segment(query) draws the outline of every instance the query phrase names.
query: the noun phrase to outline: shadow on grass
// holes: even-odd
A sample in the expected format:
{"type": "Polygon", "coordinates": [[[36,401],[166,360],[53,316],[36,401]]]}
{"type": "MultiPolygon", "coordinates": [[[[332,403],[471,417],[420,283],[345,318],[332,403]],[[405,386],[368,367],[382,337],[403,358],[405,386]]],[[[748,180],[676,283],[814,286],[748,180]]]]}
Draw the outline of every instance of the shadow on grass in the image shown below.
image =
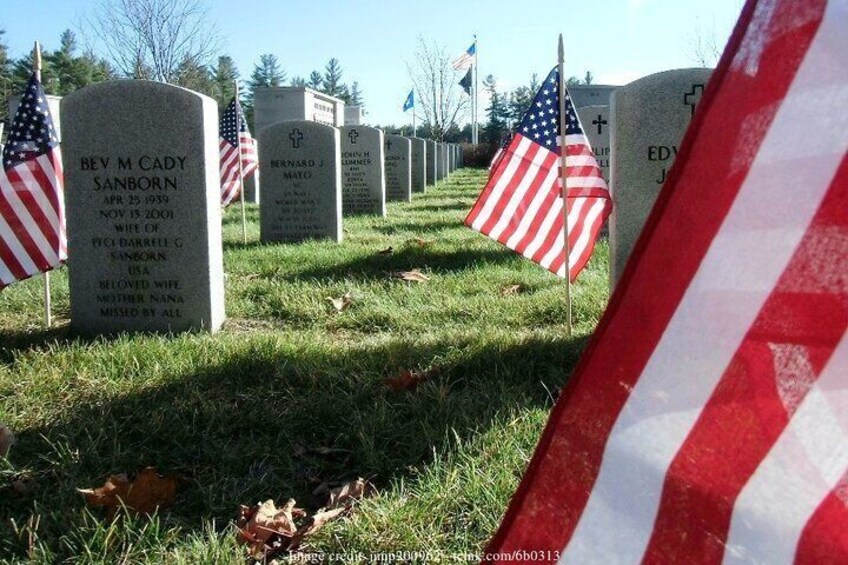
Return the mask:
{"type": "MultiPolygon", "coordinates": [[[[13,461],[39,477],[26,498],[0,498],[0,514],[21,523],[46,503],[53,512],[43,515],[40,538],[60,555],[73,552],[57,540],[73,528],[72,515],[83,503],[74,487],[100,485],[108,474],[154,466],[161,470],[180,471],[192,478],[173,509],[164,514],[165,521],[176,521],[192,531],[201,528],[204,518],[226,526],[240,504],[291,497],[310,507],[321,503],[311,493],[322,482],[333,484],[363,476],[383,488],[393,479],[414,476],[414,468],[430,461],[434,453],[453,446],[454,436],[468,440],[497,417],[506,417],[518,410],[552,405],[548,391],[564,384],[566,367],[573,366],[586,340],[535,339],[508,343],[469,339],[420,343],[409,337],[376,344],[357,344],[347,348],[313,345],[292,346],[273,336],[258,336],[229,354],[225,362],[194,363],[191,370],[173,375],[168,383],[113,398],[93,398],[70,405],[61,418],[42,427],[19,430],[13,461]],[[405,369],[428,370],[431,378],[412,391],[392,392],[383,381],[405,369]]],[[[9,536],[4,544],[23,552],[9,536]]]]}
{"type": "Polygon", "coordinates": [[[472,250],[440,251],[411,244],[387,255],[374,254],[345,262],[336,263],[327,267],[315,267],[284,275],[287,280],[299,281],[324,280],[354,280],[365,281],[383,279],[396,272],[418,269],[440,273],[454,273],[464,271],[483,264],[487,265],[512,263],[521,260],[518,256],[506,250],[472,250]]]}

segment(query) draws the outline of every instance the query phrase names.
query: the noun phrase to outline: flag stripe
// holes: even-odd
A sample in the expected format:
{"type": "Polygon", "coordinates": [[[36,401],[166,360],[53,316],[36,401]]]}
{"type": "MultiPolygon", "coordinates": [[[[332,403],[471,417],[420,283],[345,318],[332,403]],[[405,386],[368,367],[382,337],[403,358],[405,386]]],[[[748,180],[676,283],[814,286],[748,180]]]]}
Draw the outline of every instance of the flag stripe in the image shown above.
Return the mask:
{"type": "Polygon", "coordinates": [[[540,172],[540,168],[546,160],[547,152],[540,151],[538,145],[531,143],[529,149],[520,157],[515,173],[504,186],[497,199],[492,198],[494,205],[490,214],[479,229],[484,233],[488,234],[494,239],[498,239],[491,234],[498,224],[507,222],[512,218],[509,214],[514,213],[515,205],[510,207],[514,199],[519,198],[540,172]]]}
{"type": "Polygon", "coordinates": [[[583,563],[587,554],[597,551],[597,540],[606,538],[605,551],[625,562],[640,560],[652,529],[665,472],[744,336],[786,265],[824,195],[846,149],[842,132],[833,131],[831,112],[838,112],[848,92],[835,92],[829,84],[835,78],[821,72],[815,43],[830,39],[816,36],[767,134],[736,199],[715,240],[641,376],[608,439],[601,468],[589,500],[563,558],[583,563]],[[633,460],[631,443],[634,437],[655,437],[649,459],[633,460]],[[615,513],[623,513],[634,521],[617,529],[615,537],[609,536],[609,523],[616,523],[615,513]],[[691,369],[685,380],[680,379],[675,361],[684,351],[691,369]],[[752,212],[766,208],[768,214],[759,214],[755,226],[750,225],[752,212]],[[616,498],[630,492],[644,493],[639,497],[616,498]],[[795,198],[798,186],[806,186],[802,198],[795,198]],[[735,274],[731,284],[726,277],[728,269],[735,274]],[[804,144],[786,143],[794,139],[805,139],[804,144]]]}
{"type": "Polygon", "coordinates": [[[848,365],[848,339],[844,337],[818,380],[811,388],[784,432],[744,489],[735,505],[724,563],[788,563],[793,561],[799,539],[806,524],[816,509],[848,471],[848,389],[845,382],[845,370],[848,365]]]}
{"type": "Polygon", "coordinates": [[[674,460],[667,474],[653,536],[646,552],[646,560],[663,561],[685,560],[688,555],[700,555],[706,563],[721,561],[733,504],[742,488],[785,428],[796,407],[813,384],[848,327],[848,300],[829,284],[833,273],[810,261],[835,226],[848,224],[848,198],[832,187],[819,209],[811,227],[718,385],[695,426],[674,460]],[[774,327],[792,327],[794,339],[792,344],[771,341],[774,327]],[[684,537],[679,535],[679,524],[688,521],[700,525],[684,537]],[[736,401],[739,396],[758,399],[755,405],[736,401]],[[747,447],[743,452],[737,448],[740,443],[747,447]],[[690,485],[701,485],[696,492],[690,485]]]}
{"type": "Polygon", "coordinates": [[[806,525],[799,541],[795,561],[799,565],[818,565],[829,562],[836,563],[848,563],[848,528],[844,528],[848,521],[848,471],[819,507],[806,525]]]}

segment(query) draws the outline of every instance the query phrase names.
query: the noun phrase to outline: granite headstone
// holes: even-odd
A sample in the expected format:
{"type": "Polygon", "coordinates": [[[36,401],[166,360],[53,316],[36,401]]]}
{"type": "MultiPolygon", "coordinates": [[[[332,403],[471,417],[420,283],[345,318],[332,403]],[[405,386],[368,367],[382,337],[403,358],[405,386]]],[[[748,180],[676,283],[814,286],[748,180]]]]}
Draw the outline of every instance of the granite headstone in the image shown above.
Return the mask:
{"type": "Polygon", "coordinates": [[[159,82],[128,80],[103,82],[76,91],[62,100],[64,169],[68,236],[71,325],[78,331],[89,334],[132,331],[218,330],[224,319],[224,282],[222,249],[217,105],[212,99],[189,90],[159,82]]]}
{"type": "Polygon", "coordinates": [[[411,141],[399,135],[386,135],[384,144],[385,148],[385,163],[386,201],[399,201],[412,202],[411,164],[412,166],[411,141]]]}
{"type": "Polygon", "coordinates": [[[424,193],[426,190],[426,174],[427,164],[426,141],[419,138],[410,138],[412,155],[411,175],[412,193],[424,193]]]}
{"type": "Polygon", "coordinates": [[[263,242],[295,242],[311,239],[329,238],[338,242],[342,240],[341,159],[339,132],[336,128],[310,121],[286,121],[264,128],[259,132],[260,152],[260,169],[264,192],[260,209],[261,238],[263,242]]]}
{"type": "Polygon", "coordinates": [[[682,139],[699,103],[711,73],[711,69],[692,68],[667,71],[647,76],[615,90],[612,96],[610,146],[610,180],[613,211],[610,219],[611,281],[614,286],[619,279],[629,256],[668,174],[682,139]]]}
{"type": "Polygon", "coordinates": [[[585,106],[587,107],[578,108],[577,112],[586,137],[592,149],[605,180],[609,183],[610,143],[609,107],[605,106],[585,106]]]}
{"type": "Polygon", "coordinates": [[[438,154],[436,141],[428,140],[426,142],[426,184],[430,186],[436,183],[438,175],[438,154]]]}
{"type": "Polygon", "coordinates": [[[342,209],[344,214],[371,214],[386,215],[386,191],[384,157],[384,133],[379,129],[358,125],[340,127],[341,145],[341,157],[342,209]]]}

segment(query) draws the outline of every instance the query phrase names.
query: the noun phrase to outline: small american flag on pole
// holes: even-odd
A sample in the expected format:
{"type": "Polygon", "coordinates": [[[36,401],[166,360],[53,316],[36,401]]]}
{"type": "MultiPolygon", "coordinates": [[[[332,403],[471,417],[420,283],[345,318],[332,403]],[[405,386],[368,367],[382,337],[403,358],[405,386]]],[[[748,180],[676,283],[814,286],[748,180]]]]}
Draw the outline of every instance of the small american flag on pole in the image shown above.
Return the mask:
{"type": "Polygon", "coordinates": [[[219,141],[220,155],[221,190],[222,206],[227,206],[237,197],[242,189],[241,185],[238,156],[240,147],[242,176],[245,180],[258,169],[258,160],[255,140],[251,136],[240,105],[234,97],[223,114],[220,124],[220,137],[219,141]]]}
{"type": "Polygon", "coordinates": [[[67,245],[63,191],[63,174],[59,142],[43,88],[34,74],[28,82],[13,120],[3,155],[3,170],[0,174],[0,290],[13,283],[50,270],[67,260],[67,245]]]}
{"type": "Polygon", "coordinates": [[[469,48],[459,57],[452,62],[453,70],[463,70],[470,69],[476,62],[476,39],[469,48]]]}
{"type": "MultiPolygon", "coordinates": [[[[545,80],[509,144],[495,164],[489,180],[465,221],[466,225],[503,244],[560,276],[565,277],[565,264],[559,134],[558,70],[554,68],[545,80]]],[[[566,162],[568,206],[570,280],[574,280],[590,258],[598,232],[611,209],[609,192],[566,90],[566,162]]]]}

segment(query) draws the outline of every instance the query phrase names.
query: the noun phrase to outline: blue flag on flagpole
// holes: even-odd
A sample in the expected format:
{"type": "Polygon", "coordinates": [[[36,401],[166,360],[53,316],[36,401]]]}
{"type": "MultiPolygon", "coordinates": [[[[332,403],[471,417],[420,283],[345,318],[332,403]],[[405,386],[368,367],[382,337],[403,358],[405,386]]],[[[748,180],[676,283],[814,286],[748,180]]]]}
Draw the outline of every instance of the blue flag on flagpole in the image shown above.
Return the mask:
{"type": "Polygon", "coordinates": [[[414,106],[414,90],[411,90],[408,95],[403,105],[403,111],[405,112],[410,109],[415,107],[414,106]]]}

